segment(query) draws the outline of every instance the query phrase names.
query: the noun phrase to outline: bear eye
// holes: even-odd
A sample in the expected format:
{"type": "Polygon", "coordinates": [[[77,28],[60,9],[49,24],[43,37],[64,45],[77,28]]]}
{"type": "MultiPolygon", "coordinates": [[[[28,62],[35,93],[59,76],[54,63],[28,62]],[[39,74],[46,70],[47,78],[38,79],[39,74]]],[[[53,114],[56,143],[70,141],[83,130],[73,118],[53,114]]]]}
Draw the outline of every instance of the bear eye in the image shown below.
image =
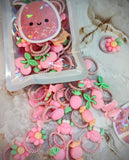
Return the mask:
{"type": "Polygon", "coordinates": [[[30,22],[29,25],[32,26],[33,24],[33,22],[30,22]]]}
{"type": "Polygon", "coordinates": [[[45,18],[45,22],[48,22],[50,20],[46,19],[45,18]]]}

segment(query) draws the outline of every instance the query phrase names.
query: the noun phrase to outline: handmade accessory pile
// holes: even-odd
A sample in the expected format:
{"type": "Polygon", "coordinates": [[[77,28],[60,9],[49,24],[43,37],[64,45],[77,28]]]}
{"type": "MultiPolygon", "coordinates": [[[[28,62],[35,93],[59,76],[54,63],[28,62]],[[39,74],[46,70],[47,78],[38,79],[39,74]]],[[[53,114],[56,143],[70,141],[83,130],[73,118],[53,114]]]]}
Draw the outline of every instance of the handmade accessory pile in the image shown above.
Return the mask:
{"type": "Polygon", "coordinates": [[[32,153],[36,153],[41,150],[43,145],[47,141],[49,145],[48,150],[50,156],[57,160],[62,160],[66,159],[68,160],[72,159],[77,160],[83,160],[83,151],[87,153],[93,153],[97,151],[100,147],[102,139],[102,135],[104,134],[104,129],[96,127],[96,120],[93,116],[91,109],[92,107],[96,110],[101,110],[107,118],[114,122],[120,123],[125,121],[128,116],[128,112],[122,108],[118,107],[116,100],[113,100],[111,92],[109,90],[109,86],[103,79],[100,75],[97,80],[91,80],[87,78],[81,81],[72,82],[61,84],[39,85],[33,85],[29,88],[28,93],[28,97],[31,108],[29,116],[31,121],[35,123],[35,127],[26,133],[24,137],[22,143],[16,140],[13,146],[9,146],[3,153],[3,159],[6,160],[7,152],[10,151],[15,160],[23,160],[27,157],[32,153]],[[46,135],[46,131],[44,127],[49,124],[50,121],[57,121],[57,126],[53,127],[53,129],[49,135],[46,135]],[[78,140],[75,140],[74,129],[75,125],[79,129],[85,129],[85,134],[81,136],[78,140]],[[75,112],[78,112],[78,117],[80,113],[81,121],[79,125],[75,117],[75,112]],[[90,148],[86,144],[90,142],[95,144],[90,148]],[[105,91],[109,95],[107,99],[104,95],[105,91]],[[118,114],[122,117],[116,120],[115,118],[118,114]]]}

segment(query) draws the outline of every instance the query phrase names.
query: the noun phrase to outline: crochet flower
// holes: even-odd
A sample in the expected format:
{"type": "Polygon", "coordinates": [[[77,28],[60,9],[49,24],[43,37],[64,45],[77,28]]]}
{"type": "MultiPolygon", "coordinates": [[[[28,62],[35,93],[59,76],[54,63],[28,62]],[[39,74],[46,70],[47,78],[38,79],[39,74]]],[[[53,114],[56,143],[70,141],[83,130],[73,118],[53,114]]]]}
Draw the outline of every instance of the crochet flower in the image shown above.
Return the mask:
{"type": "Polygon", "coordinates": [[[44,139],[45,141],[47,137],[46,135],[46,131],[41,129],[42,128],[36,127],[38,128],[32,128],[28,135],[29,137],[30,142],[37,146],[38,145],[43,144],[44,143],[44,139]]]}
{"type": "Polygon", "coordinates": [[[28,52],[29,50],[30,52],[30,43],[26,41],[23,39],[19,38],[16,43],[17,46],[20,47],[24,47],[26,49],[24,50],[28,52]]]}
{"type": "Polygon", "coordinates": [[[120,46],[123,44],[119,41],[121,40],[118,38],[114,39],[116,38],[113,37],[109,38],[108,38],[106,42],[105,46],[107,49],[107,51],[111,52],[115,52],[120,50],[120,46]]]}
{"type": "Polygon", "coordinates": [[[14,159],[19,160],[23,160],[27,157],[29,156],[29,152],[27,151],[26,150],[24,146],[23,142],[19,142],[19,141],[15,143],[12,147],[11,155],[12,154],[14,158],[14,159]]]}

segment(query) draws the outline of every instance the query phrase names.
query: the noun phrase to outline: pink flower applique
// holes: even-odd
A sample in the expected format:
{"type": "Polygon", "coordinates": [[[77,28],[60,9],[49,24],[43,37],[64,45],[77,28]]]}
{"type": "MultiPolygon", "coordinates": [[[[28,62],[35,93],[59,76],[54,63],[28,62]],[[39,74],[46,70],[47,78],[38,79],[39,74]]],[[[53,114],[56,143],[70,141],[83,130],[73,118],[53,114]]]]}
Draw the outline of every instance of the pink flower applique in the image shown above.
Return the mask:
{"type": "Polygon", "coordinates": [[[12,147],[11,155],[12,154],[14,158],[14,159],[19,160],[23,160],[27,157],[29,156],[29,152],[25,149],[23,142],[17,141],[19,142],[15,142],[15,143],[12,147]]]}
{"type": "Polygon", "coordinates": [[[29,137],[30,142],[34,144],[35,146],[42,145],[44,143],[44,139],[45,141],[47,137],[46,135],[46,131],[41,129],[42,128],[38,127],[36,128],[32,128],[28,135],[29,137]]]}
{"type": "Polygon", "coordinates": [[[114,39],[116,38],[112,37],[110,38],[108,38],[106,42],[105,47],[106,47],[108,52],[115,52],[120,50],[120,46],[123,44],[119,41],[121,40],[118,38],[114,39]]]}

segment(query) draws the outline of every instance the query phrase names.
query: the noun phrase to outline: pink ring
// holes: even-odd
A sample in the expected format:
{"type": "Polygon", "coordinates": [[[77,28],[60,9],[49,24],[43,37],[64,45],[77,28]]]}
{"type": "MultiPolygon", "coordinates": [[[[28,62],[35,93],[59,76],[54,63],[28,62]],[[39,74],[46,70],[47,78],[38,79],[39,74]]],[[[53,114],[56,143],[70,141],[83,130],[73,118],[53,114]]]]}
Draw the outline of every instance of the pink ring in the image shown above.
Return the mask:
{"type": "Polygon", "coordinates": [[[57,91],[57,97],[56,98],[59,103],[63,106],[69,106],[69,103],[66,103],[66,104],[62,102],[61,101],[59,97],[59,93],[67,88],[63,88],[57,91]]]}
{"type": "Polygon", "coordinates": [[[102,90],[106,92],[110,95],[110,98],[106,99],[108,98],[103,98],[103,101],[106,102],[111,102],[113,97],[112,92],[108,90],[104,89],[102,90]]]}
{"type": "Polygon", "coordinates": [[[106,36],[102,38],[99,43],[99,47],[103,52],[108,53],[112,53],[110,52],[109,52],[105,49],[102,48],[102,42],[107,39],[112,37],[109,36],[106,36]]]}
{"type": "Polygon", "coordinates": [[[119,107],[120,108],[115,108],[118,109],[119,109],[124,112],[125,116],[123,119],[117,120],[116,120],[111,117],[110,116],[110,112],[111,112],[113,111],[108,112],[108,117],[112,122],[116,122],[116,123],[125,121],[128,116],[128,112],[124,109],[119,107]]]}
{"type": "Polygon", "coordinates": [[[30,132],[26,133],[23,141],[24,146],[26,150],[30,153],[36,153],[40,151],[42,147],[42,145],[41,144],[37,146],[39,147],[36,149],[37,150],[31,149],[27,146],[26,138],[27,139],[29,133],[30,132]]]}
{"type": "Polygon", "coordinates": [[[88,123],[87,123],[84,125],[77,124],[74,120],[73,115],[75,111],[72,111],[71,118],[72,122],[79,128],[83,128],[81,129],[88,127],[88,123]]]}
{"type": "Polygon", "coordinates": [[[49,147],[52,148],[51,139],[52,136],[57,135],[59,136],[63,143],[63,145],[60,145],[54,141],[56,140],[54,139],[53,138],[54,144],[55,145],[60,148],[65,148],[66,144],[66,143],[63,137],[60,133],[56,132],[51,132],[51,134],[49,136],[49,147]]]}
{"type": "Polygon", "coordinates": [[[9,146],[3,151],[2,155],[2,159],[4,160],[8,160],[6,156],[7,151],[8,152],[11,152],[12,148],[13,147],[9,146]]]}
{"type": "Polygon", "coordinates": [[[69,41],[68,44],[64,47],[64,51],[65,50],[69,49],[72,43],[72,39],[70,34],[68,37],[69,37],[69,41]]]}
{"type": "Polygon", "coordinates": [[[72,68],[72,64],[73,64],[72,60],[68,55],[64,55],[59,58],[65,59],[66,58],[68,60],[69,64],[69,68],[66,70],[70,70],[72,68]]]}
{"type": "Polygon", "coordinates": [[[92,75],[96,74],[98,70],[98,66],[96,62],[93,58],[89,57],[84,57],[84,60],[89,60],[93,62],[96,67],[96,70],[92,72],[91,73],[88,69],[88,74],[91,75],[92,75]]]}
{"type": "MultiPolygon", "coordinates": [[[[84,138],[86,138],[86,135],[84,134],[81,140],[82,149],[86,152],[89,153],[95,153],[100,147],[100,143],[97,143],[97,147],[93,150],[91,150],[85,147],[84,144],[84,138]]],[[[92,141],[91,140],[91,142],[92,142],[92,141]]]]}
{"type": "MultiPolygon", "coordinates": [[[[42,96],[39,98],[33,98],[31,94],[31,91],[34,86],[35,86],[37,85],[33,85],[29,88],[28,93],[28,95],[31,100],[38,101],[42,100],[46,95],[46,92],[44,92],[42,96]]],[[[42,85],[42,86],[37,89],[36,89],[35,93],[40,92],[38,91],[44,88],[45,91],[47,87],[45,86],[47,85],[42,85]]]]}
{"type": "Polygon", "coordinates": [[[58,108],[54,106],[50,106],[46,108],[42,116],[43,122],[49,122],[53,119],[50,119],[46,120],[45,117],[47,113],[50,109],[56,109],[58,108]]]}
{"type": "Polygon", "coordinates": [[[69,157],[69,147],[70,143],[74,140],[69,140],[68,144],[67,142],[66,151],[66,160],[70,160],[69,157]]]}
{"type": "Polygon", "coordinates": [[[73,85],[72,82],[69,82],[68,85],[73,89],[78,90],[82,90],[82,91],[86,89],[88,88],[86,86],[81,88],[78,88],[73,85]]]}

